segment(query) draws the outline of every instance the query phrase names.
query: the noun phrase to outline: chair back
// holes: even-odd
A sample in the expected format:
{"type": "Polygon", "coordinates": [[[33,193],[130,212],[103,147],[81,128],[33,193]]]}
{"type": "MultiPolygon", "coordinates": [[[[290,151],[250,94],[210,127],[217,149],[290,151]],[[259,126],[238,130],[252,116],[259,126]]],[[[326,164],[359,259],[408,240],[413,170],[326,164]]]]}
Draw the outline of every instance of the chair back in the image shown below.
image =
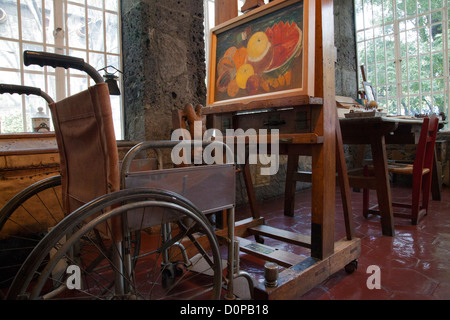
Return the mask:
{"type": "Polygon", "coordinates": [[[429,169],[431,174],[433,166],[434,151],[437,131],[438,131],[438,126],[439,120],[434,113],[432,116],[424,118],[422,126],[418,144],[415,158],[414,163],[414,172],[422,172],[423,169],[429,169]]]}
{"type": "Polygon", "coordinates": [[[69,214],[86,203],[103,195],[120,189],[119,166],[117,144],[114,131],[108,87],[106,83],[99,83],[79,93],[66,98],[50,105],[60,157],[61,177],[64,214],[69,214]]]}

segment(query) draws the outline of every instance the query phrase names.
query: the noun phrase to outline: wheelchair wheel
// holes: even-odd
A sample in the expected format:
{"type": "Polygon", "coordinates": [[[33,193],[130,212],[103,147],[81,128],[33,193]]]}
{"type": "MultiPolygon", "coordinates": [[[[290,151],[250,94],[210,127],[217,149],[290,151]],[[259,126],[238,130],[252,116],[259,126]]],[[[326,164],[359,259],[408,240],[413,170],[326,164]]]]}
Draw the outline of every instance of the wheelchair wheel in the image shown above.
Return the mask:
{"type": "Polygon", "coordinates": [[[186,199],[171,192],[147,189],[126,189],[100,197],[70,214],[64,219],[41,241],[22,266],[9,291],[7,299],[192,299],[220,298],[222,282],[221,258],[217,239],[205,216],[186,199]],[[112,232],[111,221],[117,217],[121,218],[123,231],[119,237],[112,232]],[[50,257],[47,263],[45,257],[50,257]]]}
{"type": "Polygon", "coordinates": [[[54,176],[35,183],[23,190],[6,203],[4,207],[0,210],[0,289],[6,290],[10,284],[21,264],[34,247],[43,237],[47,233],[48,229],[54,226],[64,217],[61,199],[61,176],[54,176]]]}

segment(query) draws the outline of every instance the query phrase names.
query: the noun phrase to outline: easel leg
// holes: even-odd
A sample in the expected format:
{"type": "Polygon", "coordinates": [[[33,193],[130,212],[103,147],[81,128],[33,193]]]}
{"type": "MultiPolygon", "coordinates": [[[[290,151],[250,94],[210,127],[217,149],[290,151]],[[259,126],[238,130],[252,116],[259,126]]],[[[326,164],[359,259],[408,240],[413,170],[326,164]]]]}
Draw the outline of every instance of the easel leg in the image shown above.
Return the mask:
{"type": "Polygon", "coordinates": [[[288,152],[287,170],[286,174],[285,183],[285,190],[284,211],[284,215],[289,216],[294,216],[295,199],[296,184],[296,180],[293,178],[298,169],[299,155],[288,152]]]}
{"type": "Polygon", "coordinates": [[[350,191],[347,169],[345,159],[345,155],[343,147],[343,143],[339,120],[336,114],[336,162],[338,173],[338,178],[340,187],[343,209],[346,231],[346,235],[348,240],[355,238],[354,231],[352,211],[350,191]]]}

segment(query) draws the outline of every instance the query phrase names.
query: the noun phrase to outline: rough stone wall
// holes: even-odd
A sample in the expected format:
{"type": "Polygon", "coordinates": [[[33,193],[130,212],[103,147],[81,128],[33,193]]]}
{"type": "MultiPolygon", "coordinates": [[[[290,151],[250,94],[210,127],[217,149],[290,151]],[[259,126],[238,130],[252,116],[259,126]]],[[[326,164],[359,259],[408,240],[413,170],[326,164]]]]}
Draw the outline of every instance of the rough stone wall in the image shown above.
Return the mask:
{"type": "Polygon", "coordinates": [[[196,0],[167,0],[163,1],[147,0],[133,0],[131,1],[122,1],[122,32],[123,36],[125,124],[125,139],[133,141],[170,139],[170,132],[172,128],[171,113],[173,109],[182,109],[188,103],[199,103],[204,104],[206,100],[206,88],[205,79],[206,75],[204,41],[203,12],[203,2],[196,0]]]}
{"type": "Polygon", "coordinates": [[[337,51],[337,57],[335,75],[335,90],[337,95],[357,98],[357,66],[356,53],[355,30],[354,9],[353,0],[338,0],[334,2],[334,12],[335,44],[337,51]]]}

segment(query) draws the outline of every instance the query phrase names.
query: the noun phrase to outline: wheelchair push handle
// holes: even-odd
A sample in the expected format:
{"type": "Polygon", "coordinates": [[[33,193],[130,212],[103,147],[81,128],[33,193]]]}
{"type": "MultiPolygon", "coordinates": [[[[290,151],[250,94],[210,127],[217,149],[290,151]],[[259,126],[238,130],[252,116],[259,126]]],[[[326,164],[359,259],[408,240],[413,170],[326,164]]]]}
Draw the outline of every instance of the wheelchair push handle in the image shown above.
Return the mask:
{"type": "Polygon", "coordinates": [[[0,94],[8,93],[11,94],[18,94],[23,95],[21,94],[30,95],[35,95],[40,96],[46,100],[49,104],[54,102],[52,98],[46,93],[41,90],[40,88],[28,86],[9,84],[0,84],[0,94]]]}
{"type": "Polygon", "coordinates": [[[88,64],[81,58],[58,54],[45,52],[32,51],[26,50],[23,54],[24,60],[24,64],[27,66],[35,64],[40,66],[61,67],[66,69],[71,68],[86,72],[90,76],[91,76],[96,83],[100,83],[104,82],[103,77],[99,74],[95,68],[88,64]]]}

